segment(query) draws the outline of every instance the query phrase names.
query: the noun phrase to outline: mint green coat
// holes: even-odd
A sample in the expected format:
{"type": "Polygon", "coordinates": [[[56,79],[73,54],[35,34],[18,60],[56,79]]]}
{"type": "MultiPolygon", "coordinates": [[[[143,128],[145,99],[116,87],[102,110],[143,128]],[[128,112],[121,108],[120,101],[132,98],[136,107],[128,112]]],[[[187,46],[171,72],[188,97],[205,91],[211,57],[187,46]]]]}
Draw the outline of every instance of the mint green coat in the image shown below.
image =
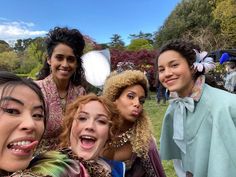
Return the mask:
{"type": "Polygon", "coordinates": [[[236,176],[236,94],[232,94],[228,92],[214,88],[206,84],[204,84],[202,95],[199,102],[195,102],[194,112],[190,112],[187,110],[186,118],[184,120],[184,138],[186,145],[186,154],[183,153],[178,147],[173,140],[173,113],[175,108],[170,105],[167,110],[164,120],[162,128],[160,144],[160,154],[162,160],[181,159],[183,163],[184,170],[192,173],[196,177],[227,177],[236,176]]]}

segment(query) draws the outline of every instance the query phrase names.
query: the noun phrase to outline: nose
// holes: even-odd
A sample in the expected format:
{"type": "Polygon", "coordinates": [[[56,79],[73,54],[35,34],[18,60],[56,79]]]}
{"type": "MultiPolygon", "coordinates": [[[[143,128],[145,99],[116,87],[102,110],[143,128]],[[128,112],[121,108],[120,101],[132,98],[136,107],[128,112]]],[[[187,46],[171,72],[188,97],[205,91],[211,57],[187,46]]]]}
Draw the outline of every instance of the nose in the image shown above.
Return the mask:
{"type": "Polygon", "coordinates": [[[30,132],[34,130],[35,130],[36,126],[35,121],[30,113],[25,113],[24,115],[23,113],[22,121],[20,127],[20,129],[26,131],[30,132]]]}
{"type": "Polygon", "coordinates": [[[85,125],[85,129],[89,131],[94,131],[95,127],[94,120],[91,119],[87,120],[87,121],[85,125]]]}
{"type": "Polygon", "coordinates": [[[61,64],[63,67],[67,67],[68,66],[68,62],[66,58],[65,57],[61,64]]]}
{"type": "Polygon", "coordinates": [[[165,76],[167,77],[172,75],[172,70],[170,68],[166,68],[165,71],[165,76]]]}
{"type": "Polygon", "coordinates": [[[137,97],[134,99],[133,100],[134,106],[139,107],[140,107],[141,104],[139,98],[137,97]]]}

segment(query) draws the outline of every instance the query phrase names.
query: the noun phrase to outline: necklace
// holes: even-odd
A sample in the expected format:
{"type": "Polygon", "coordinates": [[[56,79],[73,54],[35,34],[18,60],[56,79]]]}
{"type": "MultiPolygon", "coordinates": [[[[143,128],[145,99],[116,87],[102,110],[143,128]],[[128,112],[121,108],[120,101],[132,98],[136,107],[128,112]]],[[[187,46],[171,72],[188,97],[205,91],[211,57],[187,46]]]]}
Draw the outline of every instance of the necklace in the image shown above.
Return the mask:
{"type": "Polygon", "coordinates": [[[65,99],[67,97],[68,93],[68,90],[64,96],[61,96],[59,92],[59,97],[61,99],[65,99]]]}
{"type": "Polygon", "coordinates": [[[61,97],[59,93],[59,96],[60,100],[63,113],[65,113],[67,100],[68,91],[67,91],[64,97],[61,97]]]}
{"type": "Polygon", "coordinates": [[[133,129],[131,128],[130,127],[127,131],[115,137],[115,139],[108,143],[110,144],[107,144],[111,147],[115,148],[119,148],[126,144],[126,143],[130,142],[130,140],[133,134],[133,129]]]}

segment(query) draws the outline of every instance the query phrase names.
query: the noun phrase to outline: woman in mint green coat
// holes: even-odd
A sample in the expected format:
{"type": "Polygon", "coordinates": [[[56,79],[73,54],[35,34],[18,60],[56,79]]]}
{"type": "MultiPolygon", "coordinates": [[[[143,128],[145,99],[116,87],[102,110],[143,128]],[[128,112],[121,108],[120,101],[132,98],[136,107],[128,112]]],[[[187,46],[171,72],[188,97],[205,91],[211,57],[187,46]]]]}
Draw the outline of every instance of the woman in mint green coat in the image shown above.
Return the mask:
{"type": "Polygon", "coordinates": [[[214,63],[212,58],[207,57],[207,52],[200,52],[199,47],[189,42],[179,40],[175,40],[169,42],[162,47],[158,59],[158,64],[159,80],[171,93],[170,104],[166,112],[161,133],[160,152],[162,160],[169,160],[173,159],[176,172],[179,177],[183,176],[206,177],[224,177],[235,176],[236,172],[236,101],[236,95],[219,89],[214,88],[205,83],[205,73],[214,68],[214,63]]]}

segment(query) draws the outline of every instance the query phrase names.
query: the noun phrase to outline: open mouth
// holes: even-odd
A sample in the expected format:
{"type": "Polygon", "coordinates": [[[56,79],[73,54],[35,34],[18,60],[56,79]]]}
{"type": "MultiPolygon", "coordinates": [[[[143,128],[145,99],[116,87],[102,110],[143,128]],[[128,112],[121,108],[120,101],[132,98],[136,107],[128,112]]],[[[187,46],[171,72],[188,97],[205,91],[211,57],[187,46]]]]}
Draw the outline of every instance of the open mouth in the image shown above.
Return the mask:
{"type": "Polygon", "coordinates": [[[95,137],[87,135],[84,135],[80,136],[80,138],[81,146],[85,149],[89,149],[93,147],[97,139],[95,137]]]}
{"type": "Polygon", "coordinates": [[[24,141],[19,141],[11,142],[11,143],[7,145],[7,148],[14,152],[15,153],[19,154],[20,155],[27,155],[36,148],[36,147],[38,143],[38,141],[31,141],[28,140],[24,141]]]}

